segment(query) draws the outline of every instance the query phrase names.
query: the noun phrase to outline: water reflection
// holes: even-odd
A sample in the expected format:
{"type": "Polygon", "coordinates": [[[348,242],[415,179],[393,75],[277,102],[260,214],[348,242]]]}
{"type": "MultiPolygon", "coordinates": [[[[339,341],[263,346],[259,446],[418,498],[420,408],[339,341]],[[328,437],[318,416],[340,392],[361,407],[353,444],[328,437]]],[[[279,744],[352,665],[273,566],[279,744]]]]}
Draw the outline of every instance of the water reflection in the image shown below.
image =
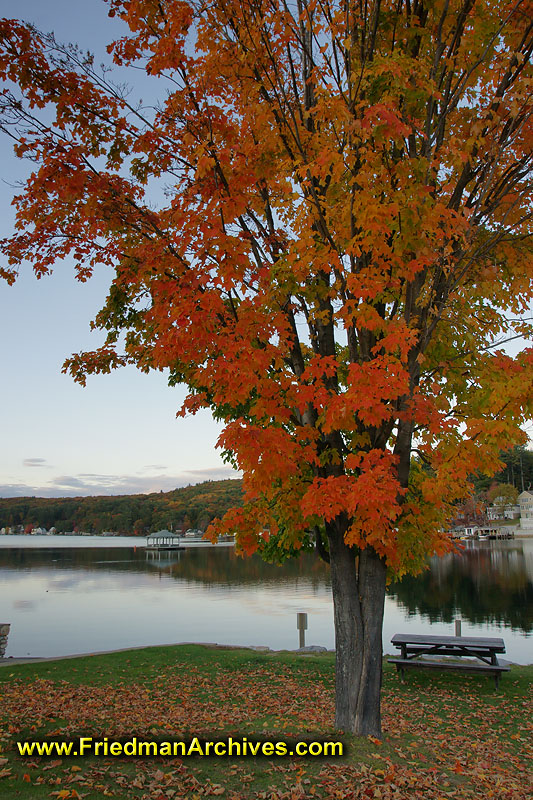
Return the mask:
{"type": "Polygon", "coordinates": [[[528,634],[533,630],[533,587],[532,560],[527,558],[527,547],[523,541],[499,543],[483,542],[469,544],[461,554],[452,554],[431,560],[430,569],[418,576],[406,576],[401,582],[392,584],[388,593],[410,614],[423,616],[433,623],[438,622],[452,623],[458,615],[473,624],[498,624],[522,631],[528,634]]]}
{"type": "MultiPolygon", "coordinates": [[[[221,643],[267,645],[276,649],[297,647],[296,611],[309,612],[308,643],[333,647],[333,624],[329,567],[309,554],[280,567],[264,563],[259,557],[239,558],[232,548],[193,548],[172,553],[147,554],[134,539],[127,548],[115,542],[102,547],[102,540],[77,541],[75,546],[53,545],[49,537],[45,548],[0,545],[0,621],[12,623],[7,655],[55,655],[179,641],[217,641],[221,643]]],[[[527,638],[533,628],[533,539],[520,541],[476,543],[458,554],[431,560],[430,569],[415,578],[409,577],[389,586],[384,627],[385,650],[392,634],[402,631],[453,633],[453,619],[461,616],[464,634],[504,636],[509,658],[526,663],[532,660],[527,638]]]]}
{"type": "Polygon", "coordinates": [[[52,565],[58,570],[74,570],[79,567],[91,570],[143,573],[157,571],[176,578],[196,581],[205,585],[236,586],[259,583],[263,584],[276,583],[302,578],[329,589],[330,583],[328,566],[312,555],[305,554],[299,559],[286,562],[282,567],[264,562],[259,556],[243,558],[236,555],[233,548],[191,548],[177,552],[147,553],[142,547],[135,550],[127,549],[87,547],[69,550],[61,548],[51,549],[18,548],[11,550],[0,548],[0,569],[7,568],[29,571],[52,565]]]}

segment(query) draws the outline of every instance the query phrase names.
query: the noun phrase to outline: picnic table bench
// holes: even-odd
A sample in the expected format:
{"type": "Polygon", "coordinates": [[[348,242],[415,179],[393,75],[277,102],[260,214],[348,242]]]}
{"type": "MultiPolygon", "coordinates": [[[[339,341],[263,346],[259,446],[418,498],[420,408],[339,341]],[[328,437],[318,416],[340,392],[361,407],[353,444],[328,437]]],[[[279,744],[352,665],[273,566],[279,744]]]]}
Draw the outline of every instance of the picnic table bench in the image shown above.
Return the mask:
{"type": "Polygon", "coordinates": [[[401,650],[401,657],[389,658],[387,662],[395,664],[398,672],[403,680],[405,670],[409,668],[445,669],[469,672],[480,672],[494,676],[496,689],[498,689],[500,674],[510,670],[509,666],[499,664],[497,654],[506,652],[503,638],[494,638],[405,634],[395,634],[391,640],[392,644],[401,650]],[[475,661],[462,662],[435,659],[434,656],[450,656],[458,658],[464,657],[478,659],[475,661]],[[418,658],[421,656],[429,656],[432,658],[418,658]]]}

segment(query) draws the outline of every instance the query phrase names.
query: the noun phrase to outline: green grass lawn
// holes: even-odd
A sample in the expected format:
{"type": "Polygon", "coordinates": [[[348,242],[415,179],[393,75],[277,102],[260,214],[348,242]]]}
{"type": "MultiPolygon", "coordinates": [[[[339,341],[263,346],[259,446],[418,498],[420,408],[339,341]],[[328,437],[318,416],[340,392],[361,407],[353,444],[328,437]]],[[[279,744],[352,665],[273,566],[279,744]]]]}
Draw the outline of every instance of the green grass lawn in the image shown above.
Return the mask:
{"type": "Polygon", "coordinates": [[[334,710],[334,655],[328,654],[300,656],[288,653],[260,653],[249,650],[184,645],[152,648],[49,662],[3,666],[0,670],[0,798],[133,798],[159,800],[224,796],[230,800],[280,800],[360,798],[382,800],[465,798],[510,800],[530,798],[533,788],[528,768],[532,756],[531,685],[533,667],[514,667],[502,677],[498,692],[489,676],[408,672],[405,683],[400,683],[394,668],[385,663],[383,694],[383,739],[379,741],[337,734],[332,727],[334,710]],[[112,757],[20,757],[16,741],[83,737],[119,740],[189,740],[195,736],[210,740],[229,737],[251,741],[336,740],[343,742],[344,754],[341,758],[283,757],[112,757]]]}

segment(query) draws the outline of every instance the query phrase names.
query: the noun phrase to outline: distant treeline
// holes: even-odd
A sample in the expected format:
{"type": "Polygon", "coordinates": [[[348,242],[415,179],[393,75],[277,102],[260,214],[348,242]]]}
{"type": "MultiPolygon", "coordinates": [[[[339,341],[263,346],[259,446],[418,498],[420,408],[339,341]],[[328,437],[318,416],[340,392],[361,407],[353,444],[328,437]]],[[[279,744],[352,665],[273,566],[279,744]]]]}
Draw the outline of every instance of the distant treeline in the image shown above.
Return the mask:
{"type": "MultiPolygon", "coordinates": [[[[112,532],[142,535],[165,528],[176,530],[194,528],[204,530],[214,518],[223,516],[229,508],[242,505],[242,486],[240,480],[211,481],[166,492],[132,495],[66,498],[45,498],[29,497],[0,499],[0,528],[30,529],[35,527],[50,528],[55,527],[58,532],[76,531],[92,533],[112,532]]],[[[505,467],[494,477],[478,475],[472,478],[476,495],[481,496],[494,482],[513,484],[519,490],[533,488],[533,452],[523,447],[516,447],[500,454],[505,467]]]]}
{"type": "Polygon", "coordinates": [[[504,465],[503,469],[493,477],[482,475],[474,476],[473,481],[476,495],[480,495],[484,492],[488,490],[493,483],[504,483],[512,485],[520,492],[524,490],[533,490],[533,451],[528,449],[524,446],[517,446],[509,450],[500,453],[500,458],[504,465]]]}
{"type": "Polygon", "coordinates": [[[96,534],[106,532],[143,535],[161,529],[185,530],[189,528],[205,529],[214,518],[223,516],[229,508],[241,505],[242,500],[241,480],[224,480],[206,482],[163,493],[111,496],[65,498],[48,498],[28,497],[0,499],[0,528],[29,529],[39,527],[48,529],[55,527],[58,532],[76,531],[96,534]]]}

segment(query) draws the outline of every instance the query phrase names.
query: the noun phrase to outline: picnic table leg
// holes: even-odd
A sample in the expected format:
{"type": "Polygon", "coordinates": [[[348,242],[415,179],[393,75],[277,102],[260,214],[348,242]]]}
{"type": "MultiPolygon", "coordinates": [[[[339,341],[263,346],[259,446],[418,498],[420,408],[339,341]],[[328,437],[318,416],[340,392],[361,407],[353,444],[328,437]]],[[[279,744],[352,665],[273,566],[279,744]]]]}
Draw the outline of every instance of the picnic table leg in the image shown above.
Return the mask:
{"type": "MultiPolygon", "coordinates": [[[[491,663],[496,666],[499,662],[497,656],[495,652],[491,652],[491,663]]],[[[497,691],[499,687],[499,683],[500,673],[496,671],[495,671],[494,675],[495,681],[495,687],[497,691]]]]}
{"type": "Polygon", "coordinates": [[[397,673],[399,674],[401,682],[403,683],[404,681],[404,670],[403,665],[397,664],[396,663],[397,673]]]}

